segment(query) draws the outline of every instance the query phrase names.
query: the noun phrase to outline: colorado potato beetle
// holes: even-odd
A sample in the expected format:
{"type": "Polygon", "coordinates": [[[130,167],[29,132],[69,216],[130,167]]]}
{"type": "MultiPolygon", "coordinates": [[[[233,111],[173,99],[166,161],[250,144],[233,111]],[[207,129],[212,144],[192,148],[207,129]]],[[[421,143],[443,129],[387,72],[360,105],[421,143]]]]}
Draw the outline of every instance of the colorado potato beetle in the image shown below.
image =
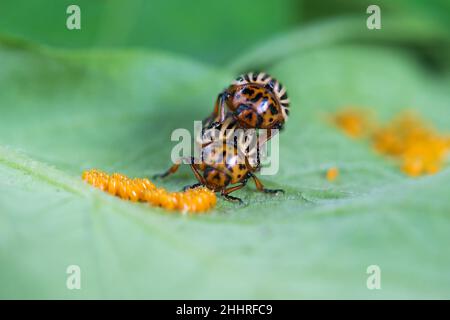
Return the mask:
{"type": "Polygon", "coordinates": [[[199,186],[204,186],[215,192],[219,192],[227,200],[243,203],[241,199],[229,194],[244,187],[250,178],[252,178],[258,191],[266,193],[272,193],[285,192],[280,189],[269,189],[265,188],[261,181],[256,177],[255,172],[259,171],[260,167],[259,154],[259,144],[257,143],[253,151],[246,152],[243,147],[244,141],[237,139],[229,139],[226,133],[232,132],[238,127],[238,123],[234,118],[229,116],[221,123],[213,123],[207,128],[213,128],[219,130],[220,134],[218,139],[213,141],[201,141],[201,158],[198,162],[193,157],[180,159],[165,172],[154,176],[164,178],[176,172],[183,161],[189,164],[198,182],[198,183],[184,188],[195,188],[199,186]],[[255,154],[256,156],[256,162],[253,166],[254,161],[250,161],[249,156],[255,154]]]}
{"type": "Polygon", "coordinates": [[[278,81],[266,73],[258,72],[251,72],[239,76],[230,86],[218,95],[213,112],[204,122],[206,126],[214,122],[223,122],[227,115],[226,109],[228,109],[241,128],[270,129],[282,129],[289,115],[289,99],[285,87],[278,81]]]}

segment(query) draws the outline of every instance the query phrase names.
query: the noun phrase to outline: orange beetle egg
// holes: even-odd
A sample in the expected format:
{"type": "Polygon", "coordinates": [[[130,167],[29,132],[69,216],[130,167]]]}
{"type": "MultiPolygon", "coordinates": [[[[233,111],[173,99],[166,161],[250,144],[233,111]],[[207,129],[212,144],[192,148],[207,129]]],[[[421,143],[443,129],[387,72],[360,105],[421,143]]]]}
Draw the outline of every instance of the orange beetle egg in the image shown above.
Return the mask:
{"type": "Polygon", "coordinates": [[[214,192],[204,187],[195,189],[191,189],[184,192],[169,192],[162,188],[157,188],[150,180],[137,178],[131,179],[124,175],[117,173],[110,175],[98,170],[93,169],[82,173],[82,179],[97,188],[126,200],[137,201],[145,201],[155,206],[159,206],[169,210],[176,210],[184,212],[200,212],[205,211],[211,208],[215,205],[217,200],[214,192]]]}
{"type": "Polygon", "coordinates": [[[331,182],[335,181],[339,174],[339,172],[338,168],[334,167],[327,169],[326,176],[327,180],[331,182]]]}

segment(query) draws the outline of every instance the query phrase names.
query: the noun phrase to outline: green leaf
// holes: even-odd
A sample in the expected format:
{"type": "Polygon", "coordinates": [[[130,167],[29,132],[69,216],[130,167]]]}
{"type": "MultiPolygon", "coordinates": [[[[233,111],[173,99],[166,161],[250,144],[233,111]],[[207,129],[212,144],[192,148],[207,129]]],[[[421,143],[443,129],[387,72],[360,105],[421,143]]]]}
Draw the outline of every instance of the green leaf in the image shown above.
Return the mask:
{"type": "MultiPolygon", "coordinates": [[[[277,175],[261,177],[267,186],[286,189],[286,195],[270,196],[257,193],[252,185],[237,193],[247,204],[240,206],[221,200],[209,215],[183,216],[146,205],[126,202],[96,190],[80,180],[82,170],[93,167],[142,177],[163,171],[170,163],[170,134],[174,128],[192,128],[194,120],[200,120],[211,111],[215,96],[236,74],[228,69],[219,69],[167,53],[151,51],[102,51],[76,52],[6,45],[0,49],[0,264],[0,298],[402,298],[450,298],[450,260],[446,247],[449,242],[450,206],[447,195],[450,185],[450,170],[448,166],[436,175],[414,179],[403,176],[395,164],[374,153],[366,142],[349,140],[325,122],[323,115],[348,105],[372,107],[382,118],[388,118],[406,106],[417,110],[442,130],[449,128],[448,106],[450,98],[447,88],[448,78],[440,79],[426,72],[411,55],[403,51],[372,46],[343,45],[298,52],[289,51],[288,57],[272,64],[269,71],[287,86],[292,101],[291,116],[286,129],[281,135],[280,171],[277,175]],[[374,263],[382,269],[382,290],[368,290],[366,268],[374,263]],[[81,266],[81,290],[68,290],[66,268],[70,265],[81,266]],[[337,166],[341,173],[335,184],[325,180],[325,171],[331,166],[337,166]]],[[[175,191],[195,180],[187,167],[183,168],[180,173],[159,184],[175,191]]]]}

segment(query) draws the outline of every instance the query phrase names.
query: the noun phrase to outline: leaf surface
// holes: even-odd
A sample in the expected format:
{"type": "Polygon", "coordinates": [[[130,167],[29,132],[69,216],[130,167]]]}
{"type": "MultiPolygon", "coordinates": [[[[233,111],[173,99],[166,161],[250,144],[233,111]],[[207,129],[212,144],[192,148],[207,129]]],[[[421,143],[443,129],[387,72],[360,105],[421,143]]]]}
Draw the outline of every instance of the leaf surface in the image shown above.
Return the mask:
{"type": "MultiPolygon", "coordinates": [[[[448,254],[450,207],[447,194],[450,186],[450,171],[448,167],[433,176],[411,179],[402,175],[395,164],[376,154],[365,141],[350,140],[324,121],[325,114],[347,105],[368,106],[386,120],[405,107],[416,109],[441,130],[450,128],[448,80],[436,78],[425,71],[412,56],[403,51],[372,46],[339,45],[300,52],[288,50],[286,57],[273,63],[268,71],[286,84],[291,98],[291,117],[280,137],[280,170],[277,175],[261,177],[267,186],[286,189],[286,195],[272,196],[258,194],[252,185],[237,193],[247,205],[241,206],[220,201],[210,215],[188,216],[173,214],[146,205],[125,202],[93,189],[80,180],[82,170],[94,167],[110,172],[119,171],[132,176],[150,176],[163,170],[170,164],[171,133],[174,128],[193,128],[193,120],[200,120],[211,111],[215,97],[236,75],[232,68],[219,69],[167,53],[150,51],[76,52],[5,45],[0,48],[0,281],[0,297],[19,298],[401,298],[450,298],[450,258],[448,254]],[[82,290],[66,290],[66,268],[74,263],[82,269],[82,290]],[[382,290],[368,290],[366,268],[374,263],[382,269],[382,290]],[[339,167],[340,175],[335,184],[325,180],[325,171],[331,166],[339,167]]],[[[177,176],[157,183],[174,191],[195,180],[188,168],[183,168],[177,176]]]]}

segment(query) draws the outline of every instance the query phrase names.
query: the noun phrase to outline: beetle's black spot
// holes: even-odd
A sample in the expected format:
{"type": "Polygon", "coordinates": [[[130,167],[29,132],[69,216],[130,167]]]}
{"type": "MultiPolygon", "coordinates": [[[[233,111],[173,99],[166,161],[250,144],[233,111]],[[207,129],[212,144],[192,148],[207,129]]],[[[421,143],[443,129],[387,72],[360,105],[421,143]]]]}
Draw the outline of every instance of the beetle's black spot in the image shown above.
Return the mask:
{"type": "Polygon", "coordinates": [[[263,121],[263,117],[260,115],[258,115],[257,118],[257,127],[260,127],[263,121]]]}
{"type": "Polygon", "coordinates": [[[225,186],[229,184],[231,179],[231,176],[229,175],[225,175],[225,180],[224,184],[225,186]]]}
{"type": "Polygon", "coordinates": [[[269,108],[271,112],[272,115],[274,115],[278,114],[278,111],[274,104],[271,103],[269,106],[269,108]]]}
{"type": "Polygon", "coordinates": [[[220,173],[216,173],[213,177],[214,180],[220,181],[221,177],[220,179],[220,173]]]}
{"type": "Polygon", "coordinates": [[[239,174],[238,173],[237,178],[241,178],[242,176],[243,175],[239,174]]]}
{"type": "Polygon", "coordinates": [[[256,102],[260,100],[262,97],[262,93],[258,93],[256,96],[251,99],[252,102],[256,102]]]}
{"type": "Polygon", "coordinates": [[[273,122],[273,118],[271,118],[270,117],[269,122],[273,122]]]}
{"type": "Polygon", "coordinates": [[[240,170],[244,170],[245,169],[245,165],[243,164],[239,164],[239,168],[240,170]]]}
{"type": "Polygon", "coordinates": [[[242,92],[245,95],[252,96],[254,94],[254,90],[247,87],[243,89],[242,92]]]}

